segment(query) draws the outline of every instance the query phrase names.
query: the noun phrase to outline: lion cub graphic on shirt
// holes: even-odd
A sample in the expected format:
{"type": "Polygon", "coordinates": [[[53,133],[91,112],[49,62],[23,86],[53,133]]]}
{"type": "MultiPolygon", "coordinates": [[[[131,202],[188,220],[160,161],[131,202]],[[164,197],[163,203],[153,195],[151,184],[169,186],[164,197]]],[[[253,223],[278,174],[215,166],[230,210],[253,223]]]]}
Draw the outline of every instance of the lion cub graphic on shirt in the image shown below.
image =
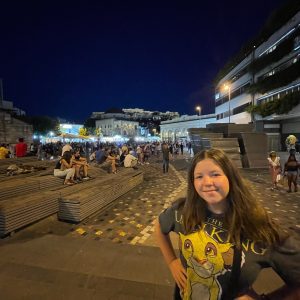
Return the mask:
{"type": "Polygon", "coordinates": [[[231,248],[233,245],[229,243],[221,244],[212,239],[208,234],[202,230],[191,234],[186,235],[180,234],[181,250],[183,255],[187,262],[187,287],[184,293],[184,299],[203,299],[218,300],[222,293],[221,287],[217,280],[217,276],[225,272],[225,266],[231,266],[233,259],[233,249],[231,248]]]}

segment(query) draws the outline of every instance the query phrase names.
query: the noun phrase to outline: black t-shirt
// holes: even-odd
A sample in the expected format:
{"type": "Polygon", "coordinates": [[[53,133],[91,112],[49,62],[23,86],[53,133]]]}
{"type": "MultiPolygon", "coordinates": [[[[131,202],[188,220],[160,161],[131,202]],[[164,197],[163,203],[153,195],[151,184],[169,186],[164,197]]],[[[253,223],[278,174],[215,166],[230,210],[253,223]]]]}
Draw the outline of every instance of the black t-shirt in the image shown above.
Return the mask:
{"type": "MultiPolygon", "coordinates": [[[[234,245],[228,241],[228,232],[224,222],[224,216],[214,214],[208,211],[205,223],[203,227],[196,228],[194,232],[190,234],[184,235],[182,220],[182,216],[177,204],[167,209],[159,216],[159,220],[162,232],[167,235],[171,230],[179,234],[180,256],[183,265],[187,270],[187,288],[185,291],[184,299],[199,299],[204,300],[221,299],[222,295],[229,283],[233,263],[234,245]]],[[[286,242],[281,249],[267,248],[260,242],[255,242],[245,238],[242,242],[241,275],[237,284],[239,293],[249,288],[254,282],[262,268],[271,267],[289,284],[293,285],[300,284],[300,246],[296,241],[290,238],[286,242]]]]}
{"type": "Polygon", "coordinates": [[[61,169],[61,162],[59,159],[56,164],[55,169],[61,169]]]}

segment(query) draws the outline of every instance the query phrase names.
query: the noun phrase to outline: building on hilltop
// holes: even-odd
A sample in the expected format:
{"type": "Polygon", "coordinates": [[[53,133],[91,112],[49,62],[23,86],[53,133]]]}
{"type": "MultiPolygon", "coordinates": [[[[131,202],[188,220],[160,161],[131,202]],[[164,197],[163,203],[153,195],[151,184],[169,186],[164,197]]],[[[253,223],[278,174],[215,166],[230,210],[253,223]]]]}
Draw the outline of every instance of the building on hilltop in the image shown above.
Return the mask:
{"type": "Polygon", "coordinates": [[[121,117],[134,120],[141,119],[166,120],[178,117],[180,116],[178,112],[172,112],[166,111],[168,112],[150,111],[146,111],[143,109],[136,108],[132,109],[131,108],[127,109],[123,109],[113,108],[111,109],[110,109],[105,112],[93,112],[91,116],[91,118],[96,119],[101,119],[113,117],[121,117]]]}
{"type": "MultiPolygon", "coordinates": [[[[215,89],[215,111],[217,123],[228,123],[245,124],[253,122],[257,131],[264,132],[268,135],[269,148],[276,150],[284,150],[284,140],[290,134],[295,134],[300,141],[300,12],[298,3],[293,11],[289,10],[290,18],[278,27],[278,22],[275,30],[258,43],[251,45],[251,49],[236,64],[232,63],[231,68],[226,70],[221,70],[222,76],[218,77],[215,89]]],[[[280,10],[276,15],[280,17],[280,10]]]]}
{"type": "Polygon", "coordinates": [[[109,118],[105,118],[98,120],[95,121],[96,127],[100,129],[101,133],[106,137],[110,137],[114,136],[119,135],[127,137],[132,137],[138,135],[139,131],[139,123],[134,121],[129,120],[125,118],[115,117],[111,117],[109,118]]]}
{"type": "Polygon", "coordinates": [[[179,112],[170,112],[146,111],[143,109],[136,108],[132,109],[124,109],[112,108],[104,112],[92,112],[91,118],[96,120],[96,128],[100,128],[104,136],[123,135],[130,135],[128,136],[137,135],[141,136],[156,135],[159,131],[159,126],[161,121],[170,120],[179,116],[179,112]]]}

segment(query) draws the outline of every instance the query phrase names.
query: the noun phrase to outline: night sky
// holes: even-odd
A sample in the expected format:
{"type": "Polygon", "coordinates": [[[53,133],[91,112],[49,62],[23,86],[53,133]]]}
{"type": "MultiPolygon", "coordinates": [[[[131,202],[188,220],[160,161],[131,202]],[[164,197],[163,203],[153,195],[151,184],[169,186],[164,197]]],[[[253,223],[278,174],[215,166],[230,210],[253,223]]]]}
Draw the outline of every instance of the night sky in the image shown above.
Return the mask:
{"type": "Polygon", "coordinates": [[[142,108],[146,110],[177,111],[181,114],[196,114],[195,106],[200,104],[203,108],[202,114],[214,113],[213,80],[218,72],[231,57],[238,52],[242,45],[257,34],[273,10],[287,2],[283,0],[221,1],[191,1],[185,0],[161,1],[108,1],[59,1],[3,0],[0,4],[0,76],[3,80],[4,100],[13,101],[15,106],[25,110],[28,115],[45,115],[64,118],[70,121],[83,121],[94,111],[104,111],[112,107],[123,108],[142,108]]]}

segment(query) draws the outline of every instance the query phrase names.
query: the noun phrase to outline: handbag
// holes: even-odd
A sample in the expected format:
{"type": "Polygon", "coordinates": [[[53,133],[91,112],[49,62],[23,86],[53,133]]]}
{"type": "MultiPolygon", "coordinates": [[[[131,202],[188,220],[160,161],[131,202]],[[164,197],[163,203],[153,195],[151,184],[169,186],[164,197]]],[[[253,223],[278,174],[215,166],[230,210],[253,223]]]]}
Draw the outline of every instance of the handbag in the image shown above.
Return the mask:
{"type": "Polygon", "coordinates": [[[281,179],[281,174],[277,174],[276,181],[277,182],[279,182],[282,178],[281,179]]]}

